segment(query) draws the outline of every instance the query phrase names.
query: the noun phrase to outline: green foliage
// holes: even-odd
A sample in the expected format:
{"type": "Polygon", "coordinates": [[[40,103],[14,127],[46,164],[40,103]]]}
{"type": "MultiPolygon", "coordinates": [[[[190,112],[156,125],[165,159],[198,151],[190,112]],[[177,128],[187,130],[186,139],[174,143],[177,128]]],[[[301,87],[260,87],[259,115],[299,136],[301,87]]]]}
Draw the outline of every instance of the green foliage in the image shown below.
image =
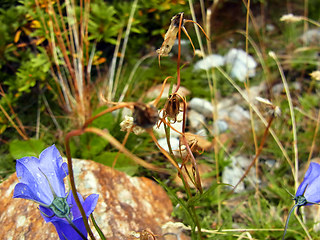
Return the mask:
{"type": "Polygon", "coordinates": [[[0,161],[0,183],[3,181],[1,180],[15,171],[15,164],[14,159],[9,153],[8,155],[9,149],[9,145],[7,144],[2,144],[0,148],[0,156],[1,154],[0,161]]]}
{"type": "Polygon", "coordinates": [[[99,0],[94,2],[91,6],[91,10],[89,24],[89,29],[90,35],[89,40],[94,39],[98,41],[102,40],[112,44],[116,44],[116,37],[119,31],[123,25],[119,23],[118,18],[117,20],[116,12],[115,8],[104,1],[99,0]]]}
{"type": "Polygon", "coordinates": [[[10,142],[9,147],[10,152],[11,156],[15,159],[19,159],[23,157],[29,156],[33,156],[38,158],[40,154],[45,148],[45,144],[42,140],[36,139],[31,139],[26,141],[18,140],[14,140],[10,142]]]}
{"type": "MultiPolygon", "coordinates": [[[[6,176],[14,170],[14,160],[26,156],[38,156],[48,143],[56,142],[59,135],[61,143],[66,132],[75,127],[72,121],[67,126],[68,113],[62,112],[56,105],[58,94],[50,70],[56,71],[56,66],[52,64],[53,56],[47,54],[51,36],[57,41],[58,34],[49,35],[40,19],[49,25],[52,19],[45,7],[40,9],[36,7],[34,0],[23,0],[18,4],[5,0],[0,7],[0,73],[1,85],[6,93],[6,98],[1,98],[0,103],[13,120],[19,115],[31,135],[34,130],[36,113],[39,108],[41,119],[41,140],[19,141],[11,129],[12,125],[2,113],[0,113],[0,126],[1,140],[9,143],[0,146],[0,176],[6,176]],[[50,90],[50,94],[46,94],[54,115],[62,126],[61,133],[51,131],[55,128],[51,120],[51,115],[44,105],[33,107],[40,98],[35,88],[36,85],[41,91],[45,88],[50,90]],[[34,43],[38,40],[44,40],[40,46],[34,43]],[[10,105],[17,113],[11,113],[10,105]]],[[[228,195],[229,189],[215,182],[201,195],[191,188],[191,196],[178,197],[178,192],[186,190],[170,184],[168,176],[159,175],[159,182],[167,191],[175,207],[173,215],[192,228],[192,240],[197,238],[196,228],[197,217],[202,228],[240,229],[239,232],[212,234],[204,235],[204,239],[238,239],[242,229],[252,228],[262,230],[249,232],[253,239],[279,239],[283,232],[271,230],[283,228],[286,214],[293,202],[284,187],[294,194],[292,172],[282,153],[272,137],[268,136],[267,141],[262,153],[262,157],[274,159],[277,163],[273,168],[267,169],[260,165],[262,183],[259,191],[249,190],[240,194],[228,195]]],[[[249,26],[249,34],[257,45],[266,64],[267,72],[257,70],[257,77],[249,82],[251,86],[267,79],[268,91],[261,93],[265,97],[276,100],[282,110],[282,117],[273,121],[272,127],[286,150],[290,159],[294,158],[292,127],[290,113],[285,95],[275,96],[271,93],[273,85],[280,81],[279,72],[272,58],[264,57],[270,49],[277,52],[289,83],[299,79],[302,86],[301,93],[291,88],[295,109],[300,163],[304,163],[308,157],[315,129],[315,118],[319,109],[319,83],[315,80],[310,83],[308,74],[318,68],[318,47],[303,47],[299,38],[303,32],[304,23],[279,23],[279,18],[288,8],[280,8],[275,12],[266,9],[277,1],[253,0],[252,11],[260,5],[264,7],[265,15],[260,17],[267,23],[272,23],[275,27],[274,33],[269,33],[263,29],[258,29],[262,36],[256,37],[249,26]]],[[[191,19],[188,1],[182,0],[139,0],[133,20],[124,62],[116,94],[116,100],[125,86],[134,66],[142,57],[160,47],[172,16],[184,10],[186,18],[191,19]]],[[[96,0],[90,2],[90,11],[88,32],[89,42],[88,50],[96,49],[95,57],[106,59],[109,66],[118,36],[123,40],[132,7],[133,1],[110,1],[96,0]]],[[[154,176],[155,173],[141,168],[133,161],[113,147],[109,142],[94,134],[86,133],[71,140],[72,156],[96,161],[111,167],[117,158],[115,168],[130,175],[154,176]]],[[[161,83],[168,76],[174,76],[168,82],[176,83],[176,52],[172,56],[161,58],[161,69],[158,65],[157,57],[149,58],[139,65],[127,93],[125,101],[144,100],[144,93],[153,85],[161,83]]],[[[225,144],[220,149],[217,160],[212,152],[202,154],[201,160],[215,169],[217,161],[221,173],[229,163],[228,158],[236,151],[254,155],[254,144],[243,139],[239,136],[228,135],[230,144],[225,144]]],[[[194,72],[191,62],[196,62],[197,56],[190,60],[182,54],[181,64],[187,63],[181,68],[181,85],[191,90],[191,97],[211,98],[205,71],[194,72]]],[[[152,164],[170,166],[156,151],[148,133],[137,136],[131,133],[125,147],[135,154],[146,159],[152,159],[152,164]]],[[[121,143],[126,133],[119,131],[119,119],[110,113],[93,121],[90,126],[106,130],[121,143]]],[[[228,41],[235,36],[229,32],[225,35],[217,36],[211,43],[215,52],[225,53],[231,47],[244,48],[244,40],[231,42],[228,41]]],[[[214,71],[218,89],[218,98],[231,96],[236,91],[219,72],[214,71]]],[[[305,233],[296,219],[291,218],[287,238],[304,239],[305,233]]],[[[99,90],[101,79],[105,79],[104,66],[93,70],[90,86],[99,90]]],[[[314,0],[309,0],[309,8],[310,16],[317,21],[319,17],[319,3],[314,0]]],[[[213,17],[219,16],[221,9],[232,12],[232,9],[222,8],[224,4],[238,2],[234,0],[219,4],[213,17]]],[[[64,16],[57,20],[62,30],[62,20],[67,21],[65,4],[61,3],[64,16]]],[[[194,1],[197,16],[202,26],[199,1],[194,1]]],[[[61,67],[64,67],[61,49],[57,46],[58,61],[61,67]]],[[[319,152],[319,136],[315,143],[313,155],[317,156],[319,152]]],[[[297,8],[296,1],[289,1],[289,5],[295,10],[302,12],[303,8],[297,8]]],[[[196,47],[199,47],[192,27],[189,33],[196,47]]],[[[95,106],[99,105],[97,96],[92,96],[89,103],[95,106]]],[[[102,107],[95,110],[92,115],[96,115],[107,108],[102,107]]],[[[80,20],[80,8],[76,6],[76,16],[80,20]]],[[[311,230],[313,222],[306,221],[307,228],[311,230]]],[[[57,12],[57,2],[52,0],[53,7],[57,12]]],[[[227,19],[215,19],[214,24],[223,21],[227,19]]],[[[310,231],[313,238],[317,239],[316,233],[310,231]]],[[[242,4],[242,13],[246,13],[246,8],[242,4]]],[[[209,175],[216,177],[214,169],[209,175]]],[[[208,131],[213,123],[208,121],[208,131]]],[[[62,75],[68,75],[67,71],[62,71],[62,75]]],[[[275,6],[287,6],[281,3],[275,6]]],[[[251,43],[248,50],[252,52],[251,43]]],[[[62,37],[66,42],[66,34],[62,37]]],[[[72,56],[68,49],[67,55],[72,56]]],[[[257,16],[256,11],[251,16],[257,16]]],[[[259,27],[260,21],[255,21],[259,27]]]]}
{"type": "Polygon", "coordinates": [[[131,176],[137,173],[138,169],[139,166],[132,160],[124,155],[123,153],[113,152],[106,152],[108,151],[104,152],[98,156],[95,157],[94,160],[107,166],[108,166],[112,167],[115,160],[116,159],[115,169],[126,173],[131,176]]]}
{"type": "Polygon", "coordinates": [[[40,53],[35,56],[30,56],[30,61],[28,61],[22,62],[21,66],[18,69],[16,75],[17,76],[16,81],[6,81],[3,83],[9,86],[9,91],[15,92],[15,91],[19,94],[18,96],[25,92],[30,92],[31,88],[35,86],[37,82],[43,81],[46,80],[47,75],[50,67],[50,63],[45,53],[40,53]]]}
{"type": "Polygon", "coordinates": [[[299,97],[299,101],[303,110],[307,112],[319,106],[319,103],[320,97],[316,95],[310,94],[303,94],[303,95],[299,97]]]}

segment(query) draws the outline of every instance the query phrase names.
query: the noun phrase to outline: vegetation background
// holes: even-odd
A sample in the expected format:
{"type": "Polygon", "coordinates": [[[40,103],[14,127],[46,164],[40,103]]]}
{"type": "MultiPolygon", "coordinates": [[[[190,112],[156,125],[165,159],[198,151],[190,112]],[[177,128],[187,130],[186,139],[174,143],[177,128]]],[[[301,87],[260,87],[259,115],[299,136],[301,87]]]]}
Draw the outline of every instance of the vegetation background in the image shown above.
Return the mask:
{"type": "MultiPolygon", "coordinates": [[[[229,77],[227,68],[220,68],[210,72],[193,72],[194,64],[203,57],[193,56],[192,49],[181,51],[182,66],[181,70],[182,84],[192,91],[187,101],[194,97],[200,97],[216,103],[223,98],[231,98],[239,89],[245,93],[250,87],[265,83],[267,87],[262,97],[270,100],[282,110],[281,118],[273,120],[274,137],[266,136],[264,127],[256,129],[254,124],[261,121],[252,108],[252,104],[246,104],[251,113],[252,131],[242,134],[229,135],[226,143],[196,157],[199,163],[205,163],[213,171],[202,178],[213,177],[212,183],[201,196],[193,189],[193,198],[183,196],[184,188],[174,183],[175,174],[168,176],[147,170],[122,154],[107,141],[93,134],[87,134],[73,139],[71,143],[72,157],[93,160],[111,166],[117,156],[116,168],[131,175],[157,178],[167,190],[174,204],[195,207],[202,228],[204,229],[203,238],[213,239],[280,239],[289,209],[294,204],[286,189],[293,194],[311,159],[318,157],[320,149],[319,133],[320,111],[319,77],[311,77],[311,73],[319,70],[320,16],[320,0],[289,0],[285,1],[269,0],[221,0],[214,1],[162,0],[107,1],[99,0],[86,1],[24,0],[0,0],[0,182],[15,171],[15,159],[27,156],[37,156],[47,146],[54,144],[63,152],[65,134],[83,124],[85,120],[107,108],[106,101],[119,102],[147,101],[144,94],[150,87],[161,84],[167,76],[176,76],[177,54],[161,58],[161,67],[159,67],[156,51],[161,45],[172,16],[183,11],[186,18],[196,20],[209,35],[210,42],[201,34],[202,44],[192,24],[186,27],[196,49],[202,48],[203,53],[225,54],[232,48],[241,48],[254,57],[259,64],[254,77],[244,83],[234,81],[229,77]],[[254,157],[259,151],[259,158],[255,166],[261,179],[259,187],[232,194],[219,183],[220,172],[231,163],[231,156],[239,154],[254,157]],[[299,22],[280,22],[281,16],[289,13],[302,17],[299,22]],[[275,95],[272,90],[274,86],[284,81],[288,84],[288,88],[275,95]],[[269,159],[276,161],[271,169],[258,164],[269,159]],[[302,36],[312,28],[316,33],[306,42],[302,36]],[[260,152],[259,147],[262,138],[266,141],[260,152]],[[244,228],[250,230],[242,234],[244,228]]],[[[136,135],[130,134],[125,147],[143,159],[160,167],[172,168],[166,159],[162,156],[148,134],[136,135]]],[[[317,214],[312,215],[306,207],[303,222],[296,216],[291,218],[287,235],[288,239],[319,239],[317,214]]],[[[109,113],[93,122],[92,126],[109,131],[121,143],[125,137],[125,133],[120,131],[120,115],[109,113]]],[[[194,225],[194,219],[190,219],[183,207],[175,207],[174,216],[187,225],[194,225]]],[[[211,142],[217,137],[210,133],[208,138],[211,142]]]]}

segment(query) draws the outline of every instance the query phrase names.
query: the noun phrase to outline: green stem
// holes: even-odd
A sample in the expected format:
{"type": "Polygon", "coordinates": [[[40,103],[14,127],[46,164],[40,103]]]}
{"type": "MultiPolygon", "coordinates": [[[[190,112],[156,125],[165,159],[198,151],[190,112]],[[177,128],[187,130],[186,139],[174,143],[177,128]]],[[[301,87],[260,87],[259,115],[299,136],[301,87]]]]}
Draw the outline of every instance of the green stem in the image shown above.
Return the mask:
{"type": "Polygon", "coordinates": [[[292,213],[295,208],[296,207],[299,205],[294,205],[291,209],[288,215],[285,226],[283,236],[282,235],[282,240],[284,240],[284,238],[286,234],[287,230],[290,217],[292,213]]]}
{"type": "Polygon", "coordinates": [[[91,213],[90,216],[91,219],[93,224],[99,235],[101,239],[102,240],[106,240],[106,238],[101,230],[97,224],[93,215],[93,213],[91,213]]]}

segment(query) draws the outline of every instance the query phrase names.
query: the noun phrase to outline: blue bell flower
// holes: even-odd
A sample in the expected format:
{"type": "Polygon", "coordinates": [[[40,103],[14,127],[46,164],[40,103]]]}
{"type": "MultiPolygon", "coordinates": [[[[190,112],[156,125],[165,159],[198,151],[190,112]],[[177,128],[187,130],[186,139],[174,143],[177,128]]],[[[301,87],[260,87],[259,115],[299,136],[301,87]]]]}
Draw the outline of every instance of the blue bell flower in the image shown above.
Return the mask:
{"type": "Polygon", "coordinates": [[[319,189],[320,183],[320,167],[319,163],[311,162],[302,182],[301,183],[298,188],[296,194],[293,198],[294,201],[295,199],[295,204],[291,209],[287,218],[282,240],[284,240],[288,225],[291,214],[296,207],[297,207],[298,211],[301,206],[303,206],[317,204],[320,202],[320,193],[319,189]]]}
{"type": "MultiPolygon", "coordinates": [[[[47,148],[40,154],[39,159],[35,157],[25,157],[17,160],[16,167],[17,175],[20,181],[15,187],[13,197],[27,199],[31,200],[39,204],[41,213],[46,222],[52,222],[56,228],[56,229],[61,240],[71,239],[76,240],[87,239],[87,232],[81,215],[71,191],[67,194],[65,190],[64,179],[68,174],[67,164],[63,162],[60,154],[56,147],[53,145],[47,148]]],[[[87,217],[92,213],[97,203],[98,198],[98,194],[93,194],[89,196],[84,200],[79,193],[77,193],[84,209],[87,217]]]]}

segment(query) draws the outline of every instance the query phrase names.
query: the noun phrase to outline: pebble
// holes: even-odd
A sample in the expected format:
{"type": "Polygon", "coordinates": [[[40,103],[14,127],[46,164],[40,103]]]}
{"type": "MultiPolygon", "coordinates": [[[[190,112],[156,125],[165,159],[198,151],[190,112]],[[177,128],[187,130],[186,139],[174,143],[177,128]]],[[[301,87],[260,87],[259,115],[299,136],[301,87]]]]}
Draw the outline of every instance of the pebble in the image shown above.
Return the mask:
{"type": "Polygon", "coordinates": [[[212,118],[212,116],[214,108],[212,104],[208,101],[204,99],[195,97],[194,99],[193,97],[189,103],[189,107],[194,110],[206,117],[212,118]]]}
{"type": "Polygon", "coordinates": [[[255,76],[255,69],[257,66],[257,64],[253,57],[247,54],[244,50],[232,48],[229,51],[225,56],[225,63],[230,66],[231,66],[231,70],[230,73],[231,77],[237,78],[239,81],[243,82],[246,80],[246,76],[253,77],[255,76]]]}

